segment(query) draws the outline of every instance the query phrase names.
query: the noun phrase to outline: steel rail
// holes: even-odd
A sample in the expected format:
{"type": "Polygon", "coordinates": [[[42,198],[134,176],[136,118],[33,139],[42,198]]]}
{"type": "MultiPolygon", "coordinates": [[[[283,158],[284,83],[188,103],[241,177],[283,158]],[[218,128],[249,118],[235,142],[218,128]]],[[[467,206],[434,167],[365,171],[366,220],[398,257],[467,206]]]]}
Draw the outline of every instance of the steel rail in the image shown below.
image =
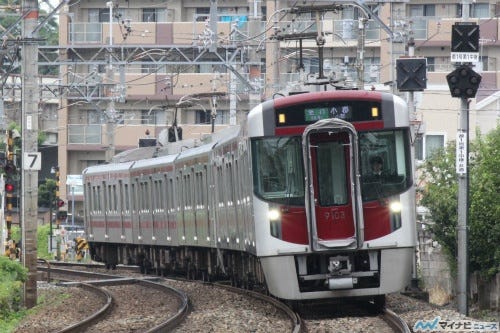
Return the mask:
{"type": "Polygon", "coordinates": [[[402,333],[411,333],[411,331],[408,325],[403,319],[390,309],[384,308],[383,311],[383,319],[395,330],[402,333]]]}

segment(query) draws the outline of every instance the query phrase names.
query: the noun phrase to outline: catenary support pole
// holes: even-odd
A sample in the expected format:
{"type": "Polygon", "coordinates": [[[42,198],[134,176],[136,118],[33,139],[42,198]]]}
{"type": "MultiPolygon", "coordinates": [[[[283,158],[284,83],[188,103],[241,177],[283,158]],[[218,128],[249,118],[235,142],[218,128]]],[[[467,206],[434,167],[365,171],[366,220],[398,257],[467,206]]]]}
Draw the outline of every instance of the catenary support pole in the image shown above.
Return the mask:
{"type": "Polygon", "coordinates": [[[37,227],[38,197],[38,170],[24,169],[25,156],[35,156],[38,149],[37,143],[38,133],[38,100],[39,96],[38,75],[38,44],[34,30],[38,23],[38,1],[30,0],[23,0],[22,9],[24,16],[22,27],[22,64],[21,68],[22,88],[22,163],[21,171],[22,175],[21,192],[21,210],[22,248],[21,259],[28,272],[27,280],[24,285],[24,305],[28,308],[34,307],[37,303],[37,227]]]}

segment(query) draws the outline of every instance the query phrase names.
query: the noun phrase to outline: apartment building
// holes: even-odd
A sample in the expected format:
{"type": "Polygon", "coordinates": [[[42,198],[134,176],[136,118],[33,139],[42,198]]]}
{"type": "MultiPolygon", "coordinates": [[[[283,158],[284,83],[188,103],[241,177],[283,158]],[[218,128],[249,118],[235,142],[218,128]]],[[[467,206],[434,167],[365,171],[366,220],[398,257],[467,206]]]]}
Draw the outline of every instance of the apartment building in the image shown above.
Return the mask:
{"type": "MultiPolygon", "coordinates": [[[[424,159],[432,150],[455,138],[458,121],[459,99],[451,98],[445,76],[454,69],[450,59],[451,28],[454,23],[464,21],[462,13],[464,6],[453,1],[417,0],[402,2],[302,1],[266,0],[176,0],[113,1],[81,0],[63,7],[59,14],[60,33],[58,61],[61,65],[60,78],[62,94],[57,121],[58,160],[63,183],[89,166],[109,161],[114,154],[136,147],[147,131],[154,137],[166,141],[169,126],[177,125],[182,128],[182,137],[198,139],[214,130],[241,122],[250,108],[264,98],[272,98],[274,93],[341,87],[387,90],[397,93],[395,81],[395,59],[408,55],[408,41],[415,40],[414,56],[427,57],[428,71],[427,90],[415,93],[415,126],[419,134],[416,138],[417,158],[424,159]],[[330,6],[319,14],[296,9],[302,6],[330,6]],[[332,84],[314,86],[320,71],[332,84]],[[320,48],[324,58],[320,65],[318,56],[320,48]],[[318,31],[322,37],[323,45],[317,43],[318,31]]],[[[480,25],[480,61],[475,68],[484,77],[477,98],[470,103],[470,126],[485,132],[494,127],[499,119],[499,24],[497,15],[500,11],[496,1],[468,3],[469,21],[480,25]]],[[[80,192],[62,184],[61,195],[68,202],[76,202],[75,215],[81,215],[80,192]]]]}

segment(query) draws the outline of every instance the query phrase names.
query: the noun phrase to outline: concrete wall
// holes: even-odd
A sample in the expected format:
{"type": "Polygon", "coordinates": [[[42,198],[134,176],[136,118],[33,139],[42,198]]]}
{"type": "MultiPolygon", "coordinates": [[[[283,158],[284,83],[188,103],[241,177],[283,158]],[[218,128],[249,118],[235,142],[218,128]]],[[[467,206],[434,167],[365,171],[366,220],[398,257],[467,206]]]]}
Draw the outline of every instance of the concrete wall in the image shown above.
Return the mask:
{"type": "MultiPolygon", "coordinates": [[[[423,289],[429,293],[429,302],[440,305],[444,305],[454,298],[456,291],[456,280],[452,277],[446,256],[442,251],[440,246],[432,237],[431,233],[424,229],[419,228],[418,233],[418,260],[419,277],[423,283],[423,289]]],[[[481,309],[500,309],[500,272],[490,280],[482,279],[477,272],[470,274],[469,281],[469,299],[481,309]]]]}
{"type": "Polygon", "coordinates": [[[446,256],[442,251],[441,246],[434,240],[433,240],[430,232],[426,230],[418,229],[418,257],[419,277],[423,283],[423,289],[429,293],[429,299],[431,303],[442,305],[449,302],[455,290],[455,283],[452,279],[446,256]]]}

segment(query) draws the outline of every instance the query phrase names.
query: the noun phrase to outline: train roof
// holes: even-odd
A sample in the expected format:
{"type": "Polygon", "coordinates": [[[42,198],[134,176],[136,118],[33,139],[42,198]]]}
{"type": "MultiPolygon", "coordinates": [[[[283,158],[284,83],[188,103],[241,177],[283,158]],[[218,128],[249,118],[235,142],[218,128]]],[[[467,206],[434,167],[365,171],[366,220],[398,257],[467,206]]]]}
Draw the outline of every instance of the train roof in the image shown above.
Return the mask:
{"type": "Polygon", "coordinates": [[[191,139],[170,143],[165,147],[143,147],[130,150],[115,155],[111,163],[98,165],[89,167],[83,171],[83,175],[90,175],[108,173],[113,173],[165,165],[173,163],[197,156],[208,155],[216,146],[224,144],[233,140],[239,136],[241,132],[241,126],[237,125],[228,127],[205,137],[201,141],[191,139]]]}
{"type": "Polygon", "coordinates": [[[83,175],[88,175],[99,174],[107,172],[110,173],[129,170],[134,163],[133,161],[129,161],[129,162],[120,163],[102,164],[88,167],[83,171],[83,175]]]}
{"type": "Polygon", "coordinates": [[[132,168],[132,169],[147,168],[149,167],[161,165],[170,164],[177,158],[179,154],[171,154],[173,155],[169,155],[152,158],[139,160],[134,162],[132,168]]]}

